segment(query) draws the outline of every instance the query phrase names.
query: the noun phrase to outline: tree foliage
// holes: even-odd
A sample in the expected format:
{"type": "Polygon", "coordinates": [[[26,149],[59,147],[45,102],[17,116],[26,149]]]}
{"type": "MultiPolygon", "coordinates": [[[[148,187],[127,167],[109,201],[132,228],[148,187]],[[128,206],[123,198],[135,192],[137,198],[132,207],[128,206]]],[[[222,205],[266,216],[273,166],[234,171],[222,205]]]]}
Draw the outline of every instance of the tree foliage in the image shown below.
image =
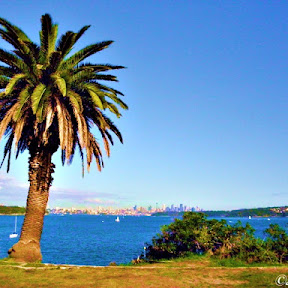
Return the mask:
{"type": "Polygon", "coordinates": [[[269,228],[265,230],[266,235],[268,235],[267,243],[267,247],[270,251],[274,251],[274,252],[279,260],[280,263],[287,263],[288,261],[288,236],[285,231],[285,230],[281,228],[278,224],[271,224],[269,228]]]}
{"type": "Polygon", "coordinates": [[[85,26],[77,32],[68,31],[57,40],[58,30],[58,25],[52,22],[50,15],[46,14],[41,17],[40,45],[33,42],[21,29],[0,17],[0,36],[15,49],[11,51],[0,49],[0,102],[0,139],[5,133],[7,141],[4,152],[4,160],[8,155],[8,163],[7,170],[9,170],[11,152],[14,142],[17,156],[26,149],[30,152],[37,147],[51,152],[52,154],[60,147],[62,151],[62,162],[70,164],[76,149],[80,149],[80,155],[84,166],[84,151],[86,151],[87,170],[89,171],[91,162],[95,158],[99,171],[104,166],[100,144],[92,132],[92,128],[96,127],[99,131],[98,138],[102,138],[107,155],[110,155],[110,146],[113,142],[110,132],[114,133],[122,143],[122,137],[120,132],[110,119],[104,113],[105,109],[118,117],[122,116],[117,107],[128,110],[128,106],[119,98],[124,95],[119,91],[104,84],[104,82],[117,82],[117,77],[105,73],[110,70],[121,69],[125,67],[108,64],[95,64],[87,62],[87,58],[109,47],[114,41],[104,41],[89,45],[73,54],[70,53],[76,43],[84,34],[90,26],[85,26]]]}
{"type": "Polygon", "coordinates": [[[26,209],[24,207],[12,206],[0,206],[0,214],[8,215],[13,214],[25,214],[26,209]]]}
{"type": "Polygon", "coordinates": [[[190,253],[196,253],[200,254],[205,253],[221,258],[230,258],[234,257],[249,263],[256,262],[287,262],[288,241],[288,237],[284,230],[277,225],[272,225],[265,231],[271,236],[265,241],[254,237],[254,230],[248,222],[244,227],[239,220],[235,225],[229,225],[224,219],[220,221],[214,219],[208,220],[206,215],[202,213],[185,212],[182,219],[176,219],[170,225],[166,225],[161,228],[161,233],[157,234],[152,240],[152,244],[148,244],[146,256],[149,260],[165,258],[174,258],[184,256],[190,253]]]}

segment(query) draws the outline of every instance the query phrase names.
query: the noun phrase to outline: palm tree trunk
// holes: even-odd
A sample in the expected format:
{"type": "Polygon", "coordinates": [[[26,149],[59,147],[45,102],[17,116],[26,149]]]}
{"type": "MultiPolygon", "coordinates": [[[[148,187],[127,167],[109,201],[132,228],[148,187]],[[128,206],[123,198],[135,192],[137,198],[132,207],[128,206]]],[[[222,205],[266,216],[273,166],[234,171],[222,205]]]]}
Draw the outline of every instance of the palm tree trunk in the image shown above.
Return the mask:
{"type": "Polygon", "coordinates": [[[42,257],[40,246],[40,242],[43,226],[44,217],[49,195],[49,189],[52,183],[53,178],[51,176],[54,171],[54,164],[51,162],[52,154],[47,151],[38,149],[40,150],[33,152],[30,151],[29,166],[29,180],[30,184],[26,206],[26,212],[19,242],[9,249],[8,254],[13,258],[18,261],[30,262],[41,261],[42,257]]]}

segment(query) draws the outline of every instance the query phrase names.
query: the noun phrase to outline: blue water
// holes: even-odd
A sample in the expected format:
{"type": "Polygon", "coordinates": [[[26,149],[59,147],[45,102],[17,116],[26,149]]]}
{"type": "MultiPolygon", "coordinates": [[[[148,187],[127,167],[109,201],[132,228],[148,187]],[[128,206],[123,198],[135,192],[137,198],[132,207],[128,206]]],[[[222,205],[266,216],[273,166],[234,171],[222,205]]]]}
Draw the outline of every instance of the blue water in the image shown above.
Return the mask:
{"type": "MultiPolygon", "coordinates": [[[[110,262],[123,263],[128,263],[142,253],[145,243],[150,242],[153,236],[160,232],[160,226],[171,223],[174,219],[171,217],[148,217],[120,216],[120,222],[115,222],[116,216],[68,215],[62,216],[50,215],[45,217],[44,226],[41,243],[42,254],[44,263],[107,266],[110,262]]],[[[256,229],[255,235],[261,238],[265,238],[263,231],[271,224],[278,224],[287,230],[288,218],[270,218],[270,222],[267,218],[224,218],[228,224],[233,225],[239,220],[245,225],[246,222],[250,223],[254,229],[256,229]]],[[[15,216],[0,216],[0,258],[6,257],[8,249],[19,239],[10,239],[9,234],[13,232],[15,216]]],[[[18,216],[18,234],[23,222],[23,216],[18,216]]]]}

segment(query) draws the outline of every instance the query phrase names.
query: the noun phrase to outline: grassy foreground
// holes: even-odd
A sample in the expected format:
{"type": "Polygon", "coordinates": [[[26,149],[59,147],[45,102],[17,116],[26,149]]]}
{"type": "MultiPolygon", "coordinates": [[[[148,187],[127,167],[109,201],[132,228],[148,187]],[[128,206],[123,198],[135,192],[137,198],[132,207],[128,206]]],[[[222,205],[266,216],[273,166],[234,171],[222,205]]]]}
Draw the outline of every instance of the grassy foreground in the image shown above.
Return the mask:
{"type": "Polygon", "coordinates": [[[224,263],[215,262],[205,256],[192,259],[185,259],[163,262],[152,264],[146,264],[131,266],[87,267],[60,265],[51,265],[39,264],[31,265],[17,264],[7,260],[0,260],[0,287],[5,288],[11,287],[24,288],[35,287],[40,288],[44,287],[55,288],[59,287],[63,288],[78,287],[95,287],[100,288],[117,287],[172,287],[176,288],[195,287],[276,287],[275,280],[278,275],[283,274],[288,275],[288,266],[260,267],[221,267],[224,263]]]}

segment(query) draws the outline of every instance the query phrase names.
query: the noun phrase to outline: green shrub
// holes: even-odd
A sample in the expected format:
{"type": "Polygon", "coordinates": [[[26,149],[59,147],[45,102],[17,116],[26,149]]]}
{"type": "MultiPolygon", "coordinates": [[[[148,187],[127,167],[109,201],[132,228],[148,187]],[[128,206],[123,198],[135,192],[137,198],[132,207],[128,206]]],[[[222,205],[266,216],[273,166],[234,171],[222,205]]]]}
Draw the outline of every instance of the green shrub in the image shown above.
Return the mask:
{"type": "Polygon", "coordinates": [[[285,231],[285,230],[281,228],[278,224],[271,224],[268,229],[265,230],[266,235],[268,235],[268,237],[266,241],[268,249],[274,252],[280,263],[287,263],[288,261],[288,236],[285,231]]]}
{"type": "Polygon", "coordinates": [[[248,222],[244,227],[239,220],[236,224],[231,226],[224,220],[219,221],[214,219],[208,220],[205,214],[192,212],[185,212],[182,219],[175,219],[173,223],[166,225],[161,228],[161,233],[157,234],[152,240],[152,244],[147,246],[146,259],[151,260],[166,259],[180,257],[184,256],[190,253],[194,253],[199,254],[208,253],[214,257],[221,259],[236,259],[250,263],[256,263],[265,262],[267,263],[288,262],[288,237],[283,229],[276,225],[270,225],[270,228],[266,230],[266,234],[271,236],[265,241],[254,237],[254,230],[248,222]]]}

